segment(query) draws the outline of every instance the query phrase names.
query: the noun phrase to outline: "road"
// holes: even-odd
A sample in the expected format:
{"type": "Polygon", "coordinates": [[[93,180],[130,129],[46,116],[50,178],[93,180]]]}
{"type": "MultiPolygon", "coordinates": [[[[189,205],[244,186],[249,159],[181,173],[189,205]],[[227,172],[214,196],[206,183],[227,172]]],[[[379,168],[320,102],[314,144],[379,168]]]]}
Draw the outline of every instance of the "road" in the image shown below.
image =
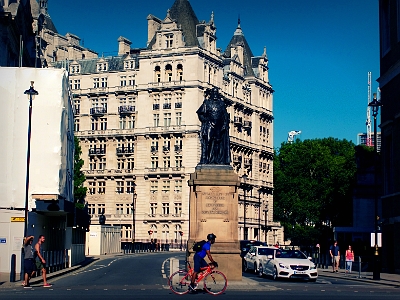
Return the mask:
{"type": "MultiPolygon", "coordinates": [[[[179,297],[194,297],[198,298],[211,297],[211,295],[205,294],[179,296],[172,293],[167,287],[167,277],[169,273],[169,259],[173,257],[184,261],[184,255],[180,252],[165,252],[161,253],[134,254],[122,256],[118,256],[102,259],[76,271],[51,280],[52,288],[44,288],[38,284],[31,289],[25,289],[21,286],[10,289],[1,289],[0,294],[0,299],[106,299],[110,300],[129,299],[151,299],[155,298],[172,299],[179,297]]],[[[222,299],[249,299],[268,296],[283,299],[336,299],[400,299],[400,288],[390,287],[376,284],[372,284],[325,277],[319,277],[316,283],[284,280],[274,282],[269,278],[260,278],[253,274],[245,273],[246,284],[233,283],[229,284],[226,292],[218,297],[222,299]]]]}

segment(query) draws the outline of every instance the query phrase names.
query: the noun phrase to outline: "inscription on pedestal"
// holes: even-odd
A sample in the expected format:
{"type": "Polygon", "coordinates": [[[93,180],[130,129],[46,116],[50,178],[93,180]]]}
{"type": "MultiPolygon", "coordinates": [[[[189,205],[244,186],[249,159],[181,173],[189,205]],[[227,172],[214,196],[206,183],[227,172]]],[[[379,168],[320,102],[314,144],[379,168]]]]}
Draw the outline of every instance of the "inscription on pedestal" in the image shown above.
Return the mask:
{"type": "Polygon", "coordinates": [[[224,192],[221,188],[213,188],[208,192],[203,192],[202,195],[203,202],[202,200],[201,214],[209,219],[225,219],[228,214],[228,206],[226,202],[229,197],[229,193],[224,192]]]}

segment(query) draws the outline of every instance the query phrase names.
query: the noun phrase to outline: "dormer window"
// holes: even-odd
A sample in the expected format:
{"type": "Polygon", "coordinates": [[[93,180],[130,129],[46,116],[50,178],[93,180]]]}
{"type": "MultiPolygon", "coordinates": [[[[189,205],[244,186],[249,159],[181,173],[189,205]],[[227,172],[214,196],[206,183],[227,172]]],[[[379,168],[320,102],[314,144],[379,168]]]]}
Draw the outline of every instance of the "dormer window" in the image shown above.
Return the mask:
{"type": "Polygon", "coordinates": [[[165,37],[166,44],[166,48],[172,48],[173,46],[173,34],[166,34],[165,37]]]}
{"type": "Polygon", "coordinates": [[[72,74],[76,74],[80,73],[80,65],[78,64],[72,64],[74,65],[70,65],[70,73],[72,74]]]}
{"type": "Polygon", "coordinates": [[[125,61],[125,65],[124,66],[125,70],[131,69],[135,69],[135,60],[131,59],[133,60],[129,60],[125,61]]]}
{"type": "Polygon", "coordinates": [[[97,63],[97,70],[98,72],[107,71],[108,69],[108,63],[106,62],[101,62],[97,63]]]}

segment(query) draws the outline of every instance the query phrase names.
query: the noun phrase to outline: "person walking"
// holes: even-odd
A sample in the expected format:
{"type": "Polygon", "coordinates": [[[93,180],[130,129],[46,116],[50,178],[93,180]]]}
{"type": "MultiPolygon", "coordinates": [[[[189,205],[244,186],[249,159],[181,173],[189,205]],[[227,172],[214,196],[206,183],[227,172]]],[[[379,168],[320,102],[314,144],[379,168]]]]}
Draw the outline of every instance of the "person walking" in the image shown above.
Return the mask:
{"type": "Polygon", "coordinates": [[[349,245],[349,246],[345,253],[346,263],[346,273],[351,273],[352,269],[352,263],[354,260],[354,252],[351,245],[349,245]]]}
{"type": "Polygon", "coordinates": [[[24,238],[24,281],[22,285],[26,288],[31,288],[29,281],[33,275],[36,269],[35,267],[34,254],[34,247],[33,249],[32,244],[34,237],[35,236],[29,236],[24,238]]]}
{"type": "Polygon", "coordinates": [[[47,288],[52,286],[48,283],[46,277],[46,262],[43,256],[42,244],[45,242],[45,237],[44,235],[40,235],[38,239],[38,241],[35,246],[35,248],[37,255],[36,264],[36,268],[42,272],[43,283],[43,287],[47,288]]]}
{"type": "Polygon", "coordinates": [[[337,241],[335,240],[333,245],[330,248],[330,255],[332,259],[332,265],[333,273],[338,273],[339,266],[340,260],[340,250],[337,241]]]}
{"type": "Polygon", "coordinates": [[[203,244],[202,248],[200,252],[196,252],[194,256],[194,270],[193,274],[191,278],[191,283],[189,286],[189,292],[192,293],[196,293],[195,287],[195,283],[197,276],[197,275],[201,270],[202,267],[207,267],[208,265],[206,261],[204,259],[206,255],[207,255],[209,259],[212,264],[217,267],[218,265],[214,260],[211,255],[210,251],[211,247],[211,245],[215,243],[216,236],[212,233],[207,235],[207,242],[203,244]]]}

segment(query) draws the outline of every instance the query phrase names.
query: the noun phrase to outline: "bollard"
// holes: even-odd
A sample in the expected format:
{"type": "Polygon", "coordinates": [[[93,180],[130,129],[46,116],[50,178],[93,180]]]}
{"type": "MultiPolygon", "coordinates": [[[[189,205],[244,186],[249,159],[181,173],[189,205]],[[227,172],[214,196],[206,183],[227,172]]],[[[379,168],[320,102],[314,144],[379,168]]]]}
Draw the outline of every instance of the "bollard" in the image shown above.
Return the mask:
{"type": "Polygon", "coordinates": [[[359,277],[357,278],[361,278],[361,256],[359,256],[359,277]]]}
{"type": "Polygon", "coordinates": [[[17,255],[13,254],[11,256],[11,265],[10,278],[10,282],[15,282],[16,270],[16,256],[17,255]]]}

